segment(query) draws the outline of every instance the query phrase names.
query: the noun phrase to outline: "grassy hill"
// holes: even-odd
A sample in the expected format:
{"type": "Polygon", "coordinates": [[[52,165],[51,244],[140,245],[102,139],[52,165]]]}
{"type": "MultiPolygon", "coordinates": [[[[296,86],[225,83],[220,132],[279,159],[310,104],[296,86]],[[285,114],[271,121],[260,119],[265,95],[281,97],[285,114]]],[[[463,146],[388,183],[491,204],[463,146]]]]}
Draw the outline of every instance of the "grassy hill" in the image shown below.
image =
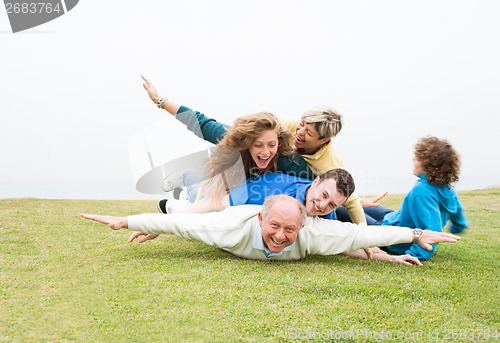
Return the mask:
{"type": "MultiPolygon", "coordinates": [[[[431,262],[425,262],[423,267],[408,267],[380,261],[366,261],[337,256],[311,256],[298,262],[247,261],[204,244],[166,235],[144,244],[125,244],[130,232],[125,230],[115,232],[102,225],[81,219],[79,212],[117,215],[125,215],[156,211],[155,201],[121,201],[10,199],[0,200],[0,341],[13,342],[152,342],[253,342],[272,341],[283,342],[296,340],[344,342],[406,340],[427,341],[436,340],[469,341],[500,340],[500,214],[500,189],[459,192],[472,226],[458,244],[440,244],[431,262]]],[[[391,195],[382,202],[386,206],[397,209],[404,195],[391,195]]]]}

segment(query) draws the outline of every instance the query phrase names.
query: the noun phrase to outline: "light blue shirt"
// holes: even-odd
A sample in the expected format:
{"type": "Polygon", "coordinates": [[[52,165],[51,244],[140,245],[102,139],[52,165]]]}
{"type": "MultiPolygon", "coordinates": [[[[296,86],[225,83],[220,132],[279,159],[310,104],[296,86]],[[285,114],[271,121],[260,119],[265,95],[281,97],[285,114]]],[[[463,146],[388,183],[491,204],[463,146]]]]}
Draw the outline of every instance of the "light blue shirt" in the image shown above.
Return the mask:
{"type": "Polygon", "coordinates": [[[253,247],[260,250],[264,251],[266,258],[273,256],[281,255],[283,251],[291,251],[293,250],[295,246],[295,242],[291,245],[285,248],[280,252],[278,253],[274,253],[270,251],[267,247],[265,247],[262,236],[262,230],[259,224],[254,227],[253,234],[253,247]]]}

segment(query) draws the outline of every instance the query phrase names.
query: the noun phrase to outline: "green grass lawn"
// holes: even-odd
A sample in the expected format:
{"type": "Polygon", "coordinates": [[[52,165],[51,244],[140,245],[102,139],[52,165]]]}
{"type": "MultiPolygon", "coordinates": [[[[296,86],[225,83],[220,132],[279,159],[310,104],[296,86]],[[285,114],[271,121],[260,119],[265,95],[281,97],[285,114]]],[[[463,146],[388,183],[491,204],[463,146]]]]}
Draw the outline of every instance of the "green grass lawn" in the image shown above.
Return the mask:
{"type": "MultiPolygon", "coordinates": [[[[339,256],[311,256],[299,262],[272,262],[243,260],[221,250],[196,242],[165,235],[144,244],[126,244],[130,231],[113,231],[103,225],[81,219],[79,212],[124,215],[156,211],[155,201],[125,201],[6,199],[0,201],[0,342],[197,342],[328,341],[354,342],[361,341],[422,341],[441,341],[500,340],[500,229],[500,189],[485,190],[461,192],[460,196],[472,225],[461,241],[455,244],[440,244],[431,262],[425,262],[423,267],[408,267],[387,262],[358,260],[339,256]]],[[[403,199],[403,195],[393,195],[382,201],[385,206],[397,208],[403,199]]]]}

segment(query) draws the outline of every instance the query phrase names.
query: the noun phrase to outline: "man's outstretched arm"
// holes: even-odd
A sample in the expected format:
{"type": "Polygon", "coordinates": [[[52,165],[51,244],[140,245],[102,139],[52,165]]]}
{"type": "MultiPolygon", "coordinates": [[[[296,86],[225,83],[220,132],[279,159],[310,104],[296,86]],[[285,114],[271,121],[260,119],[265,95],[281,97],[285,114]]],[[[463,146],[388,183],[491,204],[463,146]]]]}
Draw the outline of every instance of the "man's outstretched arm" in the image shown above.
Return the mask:
{"type": "MultiPolygon", "coordinates": [[[[81,213],[81,216],[86,219],[92,220],[107,225],[114,230],[118,230],[124,228],[128,228],[128,217],[118,217],[97,215],[81,213]]],[[[127,242],[130,243],[138,237],[138,241],[140,243],[156,238],[159,234],[149,234],[138,231],[135,231],[131,236],[127,242]],[[141,236],[145,236],[146,237],[139,238],[141,236]]]]}
{"type": "Polygon", "coordinates": [[[128,221],[127,217],[120,217],[108,216],[89,214],[81,213],[81,216],[86,219],[92,220],[107,225],[112,229],[115,230],[119,230],[123,228],[128,228],[128,221]]]}
{"type": "MultiPolygon", "coordinates": [[[[432,251],[432,244],[448,242],[449,243],[454,243],[461,239],[461,237],[451,234],[443,232],[438,232],[430,230],[423,230],[423,231],[417,243],[422,247],[428,251],[432,251]]],[[[415,229],[411,229],[414,238],[415,233],[415,229]]]]}
{"type": "MultiPolygon", "coordinates": [[[[359,249],[364,249],[370,247],[386,246],[399,243],[409,243],[414,241],[415,230],[406,227],[380,226],[367,226],[363,224],[354,224],[309,217],[306,223],[306,227],[309,227],[310,241],[308,248],[311,254],[329,255],[352,252],[359,249]]],[[[421,235],[417,243],[423,248],[428,250],[432,250],[432,244],[436,243],[449,242],[453,243],[458,241],[460,237],[447,233],[424,230],[421,235]]]]}
{"type": "Polygon", "coordinates": [[[135,215],[127,217],[115,217],[86,214],[82,214],[82,217],[99,222],[106,225],[115,230],[123,228],[127,228],[132,231],[137,231],[130,237],[129,242],[141,236],[146,236],[141,238],[141,242],[154,238],[159,234],[173,234],[186,239],[191,239],[204,242],[207,244],[217,246],[222,248],[231,247],[237,244],[234,240],[241,236],[243,227],[249,228],[254,226],[257,222],[257,214],[260,210],[260,206],[250,205],[231,207],[223,211],[202,214],[198,213],[176,213],[167,215],[158,213],[135,215]],[[233,241],[227,235],[232,233],[233,241]],[[147,234],[156,235],[152,237],[147,234]]]}

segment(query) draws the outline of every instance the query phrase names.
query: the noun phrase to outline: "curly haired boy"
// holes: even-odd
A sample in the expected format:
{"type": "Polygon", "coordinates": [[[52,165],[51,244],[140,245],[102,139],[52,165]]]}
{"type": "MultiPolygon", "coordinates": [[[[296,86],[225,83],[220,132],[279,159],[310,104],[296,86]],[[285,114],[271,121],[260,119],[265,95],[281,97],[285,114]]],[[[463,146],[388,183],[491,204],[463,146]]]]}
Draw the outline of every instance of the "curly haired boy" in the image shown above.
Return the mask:
{"type": "MultiPolygon", "coordinates": [[[[366,208],[367,214],[378,218],[382,225],[401,226],[441,232],[444,226],[450,221],[450,232],[455,234],[460,233],[470,224],[464,215],[464,210],[452,185],[459,180],[460,162],[459,156],[449,142],[430,136],[419,139],[415,147],[415,155],[413,159],[414,167],[414,174],[418,177],[418,181],[406,196],[398,211],[394,211],[380,207],[366,208]]],[[[432,251],[428,251],[419,247],[418,244],[406,243],[384,247],[388,252],[402,255],[409,254],[423,260],[427,260],[431,258],[438,244],[433,245],[432,251]]]]}

